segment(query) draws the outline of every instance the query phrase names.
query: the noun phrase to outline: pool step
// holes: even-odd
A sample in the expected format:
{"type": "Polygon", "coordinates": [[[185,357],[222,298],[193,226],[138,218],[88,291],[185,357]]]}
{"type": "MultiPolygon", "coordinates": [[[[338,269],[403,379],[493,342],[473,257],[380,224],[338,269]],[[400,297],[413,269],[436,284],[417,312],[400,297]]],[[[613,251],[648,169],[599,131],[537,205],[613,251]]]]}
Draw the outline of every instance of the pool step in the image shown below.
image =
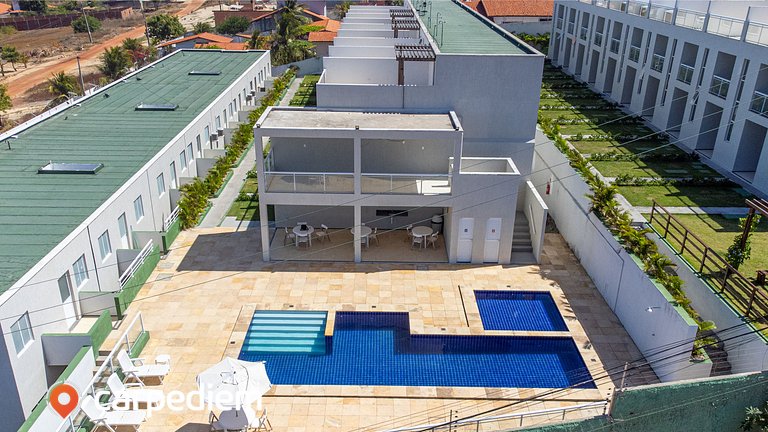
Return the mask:
{"type": "Polygon", "coordinates": [[[255,311],[242,349],[243,353],[260,353],[317,354],[324,354],[326,349],[325,338],[325,327],[327,314],[323,312],[301,311],[255,311]]]}

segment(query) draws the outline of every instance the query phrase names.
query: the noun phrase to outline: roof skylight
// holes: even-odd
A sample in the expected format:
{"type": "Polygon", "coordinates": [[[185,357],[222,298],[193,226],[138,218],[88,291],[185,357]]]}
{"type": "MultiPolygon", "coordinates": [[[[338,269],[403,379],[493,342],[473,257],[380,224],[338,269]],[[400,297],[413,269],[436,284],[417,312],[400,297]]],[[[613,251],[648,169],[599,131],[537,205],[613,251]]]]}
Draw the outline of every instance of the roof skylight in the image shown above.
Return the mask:
{"type": "Polygon", "coordinates": [[[57,163],[52,161],[38,169],[38,174],[95,174],[105,166],[100,163],[57,163]]]}
{"type": "Polygon", "coordinates": [[[176,104],[153,104],[141,103],[135,107],[135,111],[175,111],[179,106],[176,104]]]}
{"type": "Polygon", "coordinates": [[[193,70],[188,73],[188,75],[220,75],[222,71],[215,71],[197,70],[193,70]]]}

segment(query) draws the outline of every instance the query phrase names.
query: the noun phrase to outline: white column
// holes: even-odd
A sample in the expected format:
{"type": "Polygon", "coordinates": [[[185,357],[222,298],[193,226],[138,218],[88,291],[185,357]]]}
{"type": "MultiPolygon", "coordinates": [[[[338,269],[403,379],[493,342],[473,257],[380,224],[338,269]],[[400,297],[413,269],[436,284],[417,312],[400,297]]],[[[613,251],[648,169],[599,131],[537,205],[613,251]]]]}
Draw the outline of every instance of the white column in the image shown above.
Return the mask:
{"type": "MultiPolygon", "coordinates": [[[[261,234],[262,254],[262,259],[266,262],[270,261],[270,241],[267,205],[266,199],[259,199],[259,214],[261,234]]],[[[255,168],[257,172],[257,183],[261,186],[260,191],[266,192],[266,175],[265,177],[263,150],[264,146],[263,142],[263,138],[258,128],[254,128],[254,137],[255,141],[254,145],[255,153],[255,168]]]]}
{"type": "Polygon", "coordinates": [[[361,138],[354,138],[353,150],[354,164],[354,194],[357,195],[361,194],[361,138]]]}
{"type": "MultiPolygon", "coordinates": [[[[362,261],[361,236],[361,206],[358,204],[354,204],[354,226],[353,230],[354,252],[355,263],[359,263],[362,261]]],[[[358,137],[354,139],[353,151],[354,157],[354,194],[357,198],[361,193],[361,138],[358,137]]]]}
{"type": "Polygon", "coordinates": [[[354,243],[354,258],[356,263],[360,263],[362,260],[361,253],[362,255],[361,242],[361,206],[356,204],[354,207],[354,227],[353,231],[354,243]]]}

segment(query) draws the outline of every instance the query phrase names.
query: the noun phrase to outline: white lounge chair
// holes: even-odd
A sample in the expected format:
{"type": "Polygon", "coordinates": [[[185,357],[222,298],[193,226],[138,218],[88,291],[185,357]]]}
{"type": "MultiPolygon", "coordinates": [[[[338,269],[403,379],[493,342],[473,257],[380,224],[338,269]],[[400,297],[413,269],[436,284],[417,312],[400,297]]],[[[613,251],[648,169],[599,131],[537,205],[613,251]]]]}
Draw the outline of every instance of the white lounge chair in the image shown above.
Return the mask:
{"type": "Polygon", "coordinates": [[[103,426],[112,432],[115,432],[114,427],[132,426],[138,432],[139,426],[146,420],[146,412],[139,410],[130,410],[108,411],[98,404],[92,395],[86,395],[81,402],[81,408],[85,414],[96,426],[103,426]]]}
{"type": "Polygon", "coordinates": [[[122,407],[139,404],[154,405],[161,403],[164,397],[163,391],[156,389],[145,389],[143,383],[132,383],[124,384],[116,374],[111,374],[107,381],[107,387],[113,396],[112,405],[122,407]]]}
{"type": "Polygon", "coordinates": [[[119,365],[122,371],[127,378],[133,378],[143,383],[142,379],[150,377],[158,377],[162,383],[163,378],[170,372],[170,365],[167,361],[162,363],[157,361],[155,364],[144,364],[144,359],[140,358],[135,358],[131,359],[127,351],[122,350],[118,353],[117,357],[119,365]]]}

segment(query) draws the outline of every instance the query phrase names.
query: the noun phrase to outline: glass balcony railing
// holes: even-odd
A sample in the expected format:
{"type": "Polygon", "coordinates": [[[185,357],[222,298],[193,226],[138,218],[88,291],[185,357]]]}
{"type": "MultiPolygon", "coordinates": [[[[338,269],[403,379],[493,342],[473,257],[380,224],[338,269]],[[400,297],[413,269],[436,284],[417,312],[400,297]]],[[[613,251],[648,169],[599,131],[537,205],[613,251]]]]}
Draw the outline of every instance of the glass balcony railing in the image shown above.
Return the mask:
{"type": "Polygon", "coordinates": [[[586,27],[581,27],[579,32],[579,36],[581,40],[587,40],[588,32],[588,28],[586,27]]]}
{"type": "Polygon", "coordinates": [[[658,72],[662,72],[664,66],[665,58],[664,56],[658,54],[654,54],[652,58],[651,65],[651,69],[658,72]]]}
{"type": "Polygon", "coordinates": [[[633,45],[631,45],[629,49],[628,57],[630,61],[637,63],[639,62],[640,54],[640,47],[633,45]]]}
{"type": "Polygon", "coordinates": [[[611,38],[610,44],[609,48],[610,52],[617,54],[619,52],[620,46],[620,39],[615,38],[611,38]]]}
{"type": "Polygon", "coordinates": [[[602,46],[603,42],[603,35],[602,33],[596,32],[594,36],[594,44],[598,46],[602,46]]]}
{"type": "Polygon", "coordinates": [[[601,7],[603,8],[607,8],[609,4],[609,1],[607,0],[595,0],[594,2],[595,6],[601,7]]]}
{"type": "Polygon", "coordinates": [[[768,118],[768,95],[761,92],[755,91],[753,95],[752,99],[750,103],[750,111],[761,115],[768,118]]]}
{"type": "Polygon", "coordinates": [[[625,12],[627,11],[628,1],[624,0],[610,0],[608,5],[609,9],[625,12]]]}
{"type": "Polygon", "coordinates": [[[409,174],[363,173],[361,179],[361,191],[365,194],[405,194],[434,195],[451,194],[451,177],[447,174],[409,174]]]}
{"type": "Polygon", "coordinates": [[[692,29],[697,30],[703,30],[706,17],[706,13],[678,9],[675,21],[675,25],[692,29]]]}
{"type": "Polygon", "coordinates": [[[681,63],[679,67],[677,76],[677,80],[686,84],[691,84],[694,72],[694,67],[681,63]]]}
{"type": "Polygon", "coordinates": [[[709,90],[709,93],[724,99],[727,97],[728,92],[730,84],[730,80],[720,77],[714,74],[713,76],[709,90]]]}
{"type": "Polygon", "coordinates": [[[627,13],[638,16],[647,17],[648,15],[648,3],[633,1],[629,1],[627,7],[627,13]]]}
{"type": "Polygon", "coordinates": [[[314,173],[304,172],[287,172],[269,171],[265,173],[267,185],[266,192],[291,193],[354,193],[354,177],[353,173],[330,173],[318,172],[314,173]]]}
{"type": "Polygon", "coordinates": [[[766,46],[768,46],[768,25],[756,23],[750,23],[747,29],[745,40],[750,43],[766,46]]]}
{"type": "Polygon", "coordinates": [[[651,19],[662,22],[666,23],[671,24],[674,13],[674,9],[666,6],[662,6],[650,5],[647,16],[651,19]]]}
{"type": "Polygon", "coordinates": [[[710,16],[707,27],[707,33],[718,35],[734,39],[741,39],[744,25],[744,21],[732,18],[718,16],[709,14],[710,16]]]}

